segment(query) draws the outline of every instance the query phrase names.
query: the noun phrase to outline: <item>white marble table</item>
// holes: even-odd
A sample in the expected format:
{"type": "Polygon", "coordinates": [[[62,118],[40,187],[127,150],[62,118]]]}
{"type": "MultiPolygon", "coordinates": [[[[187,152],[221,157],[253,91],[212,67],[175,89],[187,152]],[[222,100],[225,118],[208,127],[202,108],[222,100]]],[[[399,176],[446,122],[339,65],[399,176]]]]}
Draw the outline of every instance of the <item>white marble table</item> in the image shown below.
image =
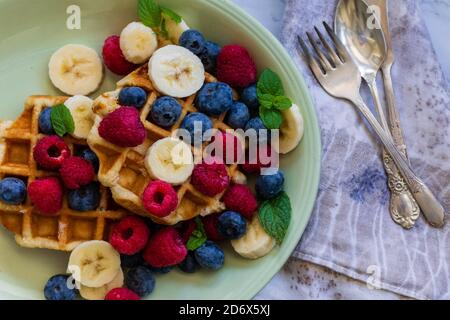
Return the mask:
{"type": "MultiPolygon", "coordinates": [[[[351,279],[324,268],[301,261],[292,258],[283,269],[259,295],[258,299],[402,299],[402,297],[392,293],[368,288],[366,284],[351,279]]],[[[445,35],[448,29],[448,22],[450,18],[450,0],[420,0],[423,16],[427,24],[436,51],[450,86],[450,44],[445,35]]],[[[277,37],[281,35],[283,13],[285,8],[285,0],[232,0],[257,19],[277,37]]]]}

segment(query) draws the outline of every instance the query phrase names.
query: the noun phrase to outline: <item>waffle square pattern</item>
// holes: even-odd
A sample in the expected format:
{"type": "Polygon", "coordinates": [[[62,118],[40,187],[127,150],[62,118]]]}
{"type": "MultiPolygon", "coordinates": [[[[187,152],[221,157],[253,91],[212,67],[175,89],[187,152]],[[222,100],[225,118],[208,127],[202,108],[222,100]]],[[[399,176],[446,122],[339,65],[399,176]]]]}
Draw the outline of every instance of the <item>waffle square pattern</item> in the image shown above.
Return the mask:
{"type": "MultiPolygon", "coordinates": [[[[169,137],[178,129],[186,116],[191,113],[198,112],[194,104],[196,95],[179,100],[182,107],[182,114],[178,121],[170,128],[162,128],[151,121],[149,116],[153,103],[161,95],[154,87],[148,75],[148,66],[144,65],[117,83],[117,91],[105,93],[96,99],[94,103],[95,123],[88,138],[88,143],[91,149],[96,153],[100,160],[99,181],[105,186],[110,188],[115,201],[122,206],[132,212],[152,219],[159,224],[173,225],[200,216],[204,216],[225,210],[225,206],[222,201],[223,193],[211,198],[201,193],[188,181],[176,187],[179,200],[178,208],[166,218],[160,218],[150,215],[145,209],[142,202],[142,195],[145,189],[152,179],[144,164],[147,151],[156,141],[169,137]],[[141,145],[134,148],[122,148],[108,142],[99,135],[98,129],[103,118],[111,112],[119,108],[118,97],[121,89],[133,86],[140,87],[146,91],[148,96],[146,104],[140,111],[140,118],[148,133],[148,139],[141,145]]],[[[247,178],[238,170],[238,166],[234,164],[227,167],[231,181],[242,183],[247,178]]],[[[225,114],[220,117],[213,119],[213,128],[224,131],[231,128],[224,123],[225,114]]],[[[218,81],[212,76],[206,73],[206,82],[214,82],[218,81]]]]}
{"type": "MultiPolygon", "coordinates": [[[[102,186],[100,190],[101,194],[100,204],[96,210],[87,212],[78,212],[69,208],[66,191],[63,203],[63,207],[56,216],[45,216],[38,213],[28,197],[22,205],[10,205],[0,202],[0,223],[16,235],[15,239],[19,245],[31,248],[41,248],[65,251],[71,251],[79,244],[86,241],[107,239],[113,223],[125,216],[125,210],[121,209],[112,199],[109,189],[102,186]]],[[[55,172],[45,171],[38,167],[33,158],[33,150],[37,142],[45,136],[39,132],[38,118],[42,110],[65,102],[68,97],[40,96],[32,96],[27,99],[23,113],[15,122],[3,122],[0,126],[0,179],[11,177],[22,179],[27,186],[36,179],[55,175],[55,172]]],[[[63,137],[73,154],[80,148],[87,148],[87,141],[79,140],[67,136],[63,137]]]]}

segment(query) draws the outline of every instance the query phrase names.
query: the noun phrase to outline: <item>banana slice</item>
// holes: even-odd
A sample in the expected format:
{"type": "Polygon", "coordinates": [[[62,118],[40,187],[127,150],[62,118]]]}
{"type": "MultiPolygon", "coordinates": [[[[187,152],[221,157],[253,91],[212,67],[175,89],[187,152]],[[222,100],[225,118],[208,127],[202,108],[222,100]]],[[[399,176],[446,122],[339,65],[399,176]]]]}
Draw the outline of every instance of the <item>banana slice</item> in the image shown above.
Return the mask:
{"type": "Polygon", "coordinates": [[[258,216],[256,215],[248,226],[246,234],[240,239],[231,241],[232,246],[237,253],[243,257],[249,259],[257,259],[265,256],[270,253],[275,246],[276,245],[276,241],[268,235],[260,224],[258,216]]]}
{"type": "Polygon", "coordinates": [[[166,26],[169,37],[169,39],[172,43],[177,44],[179,43],[179,39],[183,33],[185,31],[190,29],[189,27],[184,20],[177,24],[176,22],[169,18],[170,19],[166,19],[166,26]]]}
{"type": "Polygon", "coordinates": [[[297,105],[294,104],[290,109],[283,111],[283,121],[282,125],[280,129],[279,145],[278,147],[275,143],[274,147],[278,153],[282,154],[286,154],[294,150],[300,143],[303,137],[304,133],[304,121],[299,109],[297,105]]]}
{"type": "Polygon", "coordinates": [[[77,139],[87,139],[89,133],[94,123],[94,119],[93,106],[94,101],[88,97],[79,95],[77,95],[68,99],[64,104],[69,109],[74,120],[75,126],[75,130],[71,135],[77,139]]]}
{"type": "Polygon", "coordinates": [[[149,62],[149,76],[153,83],[156,89],[166,95],[179,98],[184,98],[192,95],[201,89],[205,80],[205,72],[204,67],[200,59],[186,48],[174,45],[169,45],[156,50],[149,62]]]}
{"type": "Polygon", "coordinates": [[[174,185],[178,185],[182,184],[188,180],[192,174],[194,167],[193,154],[191,148],[185,143],[177,139],[169,137],[158,141],[151,146],[147,153],[145,160],[145,166],[152,177],[169,183],[174,185]]]}
{"type": "Polygon", "coordinates": [[[114,289],[123,287],[124,283],[124,275],[122,270],[119,271],[115,278],[109,283],[98,288],[92,288],[81,285],[79,290],[81,297],[87,300],[104,300],[106,295],[110,291],[114,289]]]}
{"type": "Polygon", "coordinates": [[[95,240],[81,244],[72,251],[69,260],[68,272],[72,274],[73,278],[82,285],[92,288],[99,288],[111,282],[117,275],[120,269],[120,255],[108,242],[95,240]]]}
{"type": "Polygon", "coordinates": [[[101,60],[96,51],[86,46],[82,45],[69,44],[56,51],[52,56],[49,63],[49,75],[52,82],[57,88],[66,94],[71,95],[87,95],[95,91],[101,84],[103,77],[103,65],[101,60]]]}
{"type": "Polygon", "coordinates": [[[123,53],[126,59],[130,62],[136,64],[141,64],[147,61],[158,47],[158,41],[157,36],[154,31],[150,28],[139,22],[132,22],[125,27],[122,32],[120,36],[120,46],[123,53]]]}

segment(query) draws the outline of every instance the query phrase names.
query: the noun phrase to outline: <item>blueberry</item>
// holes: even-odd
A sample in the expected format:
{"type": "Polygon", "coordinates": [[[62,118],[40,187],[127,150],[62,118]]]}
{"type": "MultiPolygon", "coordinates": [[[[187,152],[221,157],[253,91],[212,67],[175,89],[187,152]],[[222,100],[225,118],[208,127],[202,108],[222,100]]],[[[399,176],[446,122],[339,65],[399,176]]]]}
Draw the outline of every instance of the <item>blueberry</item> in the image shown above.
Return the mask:
{"type": "Polygon", "coordinates": [[[140,109],[144,106],[147,100],[147,95],[146,91],[139,87],[129,87],[122,89],[119,95],[119,104],[122,106],[131,106],[140,109]]]}
{"type": "Polygon", "coordinates": [[[212,121],[209,117],[202,113],[192,113],[187,116],[186,116],[181,125],[180,128],[188,131],[191,136],[191,140],[193,144],[193,139],[195,139],[196,134],[202,134],[202,138],[203,138],[203,134],[208,130],[212,129],[213,127],[212,121]],[[196,130],[196,126],[200,127],[201,125],[201,132],[196,132],[199,130],[196,130]]]}
{"type": "Polygon", "coordinates": [[[149,265],[149,269],[154,273],[158,274],[162,274],[162,275],[170,273],[174,268],[174,266],[173,266],[158,268],[150,266],[149,265]]]}
{"type": "Polygon", "coordinates": [[[175,99],[171,97],[163,97],[156,100],[152,107],[152,109],[150,114],[153,121],[158,125],[164,127],[170,127],[174,125],[178,120],[181,115],[182,111],[182,107],[179,102],[175,99]]]}
{"type": "Polygon", "coordinates": [[[40,114],[38,122],[39,124],[40,131],[44,134],[48,135],[52,135],[55,133],[53,127],[51,120],[51,114],[52,108],[45,108],[40,114]]]}
{"type": "Polygon", "coordinates": [[[90,162],[93,166],[95,171],[98,172],[99,168],[99,160],[97,156],[92,150],[88,149],[83,149],[83,150],[77,153],[77,156],[81,157],[86,160],[90,162]]]}
{"type": "Polygon", "coordinates": [[[221,48],[219,45],[213,42],[209,41],[208,40],[205,44],[205,49],[199,56],[204,66],[206,71],[210,73],[215,73],[216,67],[216,63],[218,55],[220,54],[221,48]]]}
{"type": "Polygon", "coordinates": [[[244,104],[240,102],[235,102],[231,108],[227,116],[227,121],[228,125],[234,129],[244,129],[250,118],[250,115],[248,107],[244,104]]]}
{"type": "Polygon", "coordinates": [[[241,97],[242,102],[246,104],[252,111],[258,111],[260,106],[257,94],[257,86],[255,85],[251,85],[243,90],[241,97]]]}
{"type": "Polygon", "coordinates": [[[259,197],[263,199],[271,199],[279,195],[283,191],[285,179],[284,174],[280,169],[276,174],[272,175],[263,175],[258,178],[256,182],[256,190],[259,197]]]}
{"type": "Polygon", "coordinates": [[[76,295],[75,285],[72,289],[68,287],[68,281],[69,277],[66,275],[56,275],[49,279],[44,289],[44,295],[47,300],[75,300],[76,295]]]}
{"type": "Polygon", "coordinates": [[[259,116],[254,118],[250,119],[247,123],[245,127],[245,131],[252,130],[250,129],[256,130],[256,132],[261,143],[262,142],[268,140],[270,140],[270,130],[267,129],[259,116]],[[262,130],[265,130],[267,139],[261,139],[263,133],[262,130]]]}
{"type": "Polygon", "coordinates": [[[26,197],[27,191],[25,183],[21,180],[16,178],[6,178],[0,181],[0,200],[5,203],[11,205],[17,205],[23,203],[26,197]]]}
{"type": "Polygon", "coordinates": [[[200,266],[195,258],[195,256],[193,252],[189,252],[184,261],[182,262],[178,265],[179,269],[185,273],[189,273],[190,274],[195,273],[199,268],[200,270],[200,266]]]}
{"type": "Polygon", "coordinates": [[[125,283],[128,289],[129,289],[137,294],[141,297],[143,297],[151,294],[155,287],[155,279],[153,274],[149,268],[142,266],[137,267],[129,270],[125,277],[125,283]]]}
{"type": "Polygon", "coordinates": [[[188,30],[184,32],[183,32],[179,40],[179,45],[189,50],[193,53],[197,55],[201,54],[205,49],[205,47],[206,41],[203,35],[199,31],[195,30],[188,30]]]}
{"type": "Polygon", "coordinates": [[[232,107],[233,103],[233,94],[232,90],[230,86],[224,83],[218,82],[213,83],[209,83],[204,85],[198,94],[196,102],[198,108],[202,112],[210,116],[219,116],[228,111],[232,107]]]}
{"type": "Polygon", "coordinates": [[[247,227],[247,223],[244,217],[240,214],[236,212],[231,211],[227,211],[220,215],[218,219],[217,226],[219,232],[225,239],[230,240],[236,240],[242,237],[246,233],[247,227]]]}
{"type": "Polygon", "coordinates": [[[144,260],[141,252],[136,254],[132,255],[121,255],[121,264],[123,268],[134,268],[140,266],[144,264],[144,260]]]}
{"type": "Polygon", "coordinates": [[[222,249],[212,241],[206,241],[202,246],[195,250],[195,257],[199,265],[207,269],[216,270],[220,269],[224,265],[224,261],[225,257],[222,249]]]}
{"type": "Polygon", "coordinates": [[[256,117],[249,120],[246,125],[245,128],[246,131],[252,129],[257,130],[255,131],[263,130],[267,130],[267,129],[264,124],[260,117],[256,117]]]}
{"type": "Polygon", "coordinates": [[[69,207],[74,210],[83,212],[95,210],[99,206],[100,198],[100,188],[98,183],[95,182],[82,187],[80,189],[74,190],[70,190],[68,193],[68,197],[69,207]]]}

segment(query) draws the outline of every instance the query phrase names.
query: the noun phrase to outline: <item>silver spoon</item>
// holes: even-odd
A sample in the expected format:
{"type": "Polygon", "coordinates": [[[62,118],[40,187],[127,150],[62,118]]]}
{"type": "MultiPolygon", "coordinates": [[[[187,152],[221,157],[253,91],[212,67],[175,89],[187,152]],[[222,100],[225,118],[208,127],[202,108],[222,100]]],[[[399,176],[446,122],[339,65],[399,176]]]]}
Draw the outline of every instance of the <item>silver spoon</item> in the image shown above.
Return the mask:
{"type": "MultiPolygon", "coordinates": [[[[388,50],[386,40],[378,20],[373,17],[371,11],[366,3],[362,0],[340,0],[336,11],[335,30],[338,36],[347,48],[350,54],[357,65],[372,94],[380,122],[384,130],[392,137],[381,103],[376,82],[377,75],[386,58],[388,50]]],[[[390,207],[390,212],[392,219],[403,227],[408,229],[413,227],[420,214],[420,209],[412,194],[401,175],[399,170],[385,150],[383,150],[383,160],[386,171],[388,175],[389,187],[391,192],[390,207]]],[[[442,217],[436,217],[425,217],[437,227],[441,224],[436,225],[436,221],[440,221],[442,217]]]]}

